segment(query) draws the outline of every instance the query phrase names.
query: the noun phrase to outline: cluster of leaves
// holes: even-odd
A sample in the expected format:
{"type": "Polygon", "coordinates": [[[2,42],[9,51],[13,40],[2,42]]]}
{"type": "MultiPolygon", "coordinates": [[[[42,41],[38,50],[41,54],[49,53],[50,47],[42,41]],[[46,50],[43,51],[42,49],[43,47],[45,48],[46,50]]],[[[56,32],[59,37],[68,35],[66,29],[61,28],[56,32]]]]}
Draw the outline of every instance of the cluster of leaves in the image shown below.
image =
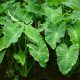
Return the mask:
{"type": "Polygon", "coordinates": [[[46,67],[46,62],[48,62],[49,58],[49,48],[47,47],[47,43],[53,49],[51,50],[56,50],[57,62],[59,69],[64,75],[68,73],[73,67],[77,62],[78,60],[80,44],[80,22],[80,1],[78,0],[37,0],[25,0],[21,2],[20,2],[16,0],[11,0],[0,4],[0,63],[1,63],[6,52],[6,55],[8,50],[11,46],[16,46],[14,47],[19,48],[19,51],[18,49],[14,51],[14,49],[11,49],[13,53],[12,53],[15,60],[17,60],[17,63],[21,63],[22,66],[24,66],[26,62],[27,58],[27,53],[29,52],[31,56],[35,59],[34,60],[39,62],[40,66],[45,67],[46,67]],[[43,33],[43,35],[39,34],[42,33],[43,33]],[[18,46],[15,45],[19,44],[18,45],[18,46]],[[29,49],[29,50],[27,49],[28,47],[29,49]]]}

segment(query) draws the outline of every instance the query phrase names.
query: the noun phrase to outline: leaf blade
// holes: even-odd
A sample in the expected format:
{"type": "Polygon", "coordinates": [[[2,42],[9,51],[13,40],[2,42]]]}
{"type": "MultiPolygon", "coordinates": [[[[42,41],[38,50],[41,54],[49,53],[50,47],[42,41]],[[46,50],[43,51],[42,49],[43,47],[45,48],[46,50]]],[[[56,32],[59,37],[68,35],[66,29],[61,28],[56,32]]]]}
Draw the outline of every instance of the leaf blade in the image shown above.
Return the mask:
{"type": "Polygon", "coordinates": [[[67,44],[63,44],[63,43],[59,45],[56,50],[57,54],[56,53],[57,57],[57,63],[59,67],[60,70],[64,75],[68,73],[76,63],[78,58],[79,52],[79,44],[77,44],[73,45],[68,48],[66,45],[67,44]]]}

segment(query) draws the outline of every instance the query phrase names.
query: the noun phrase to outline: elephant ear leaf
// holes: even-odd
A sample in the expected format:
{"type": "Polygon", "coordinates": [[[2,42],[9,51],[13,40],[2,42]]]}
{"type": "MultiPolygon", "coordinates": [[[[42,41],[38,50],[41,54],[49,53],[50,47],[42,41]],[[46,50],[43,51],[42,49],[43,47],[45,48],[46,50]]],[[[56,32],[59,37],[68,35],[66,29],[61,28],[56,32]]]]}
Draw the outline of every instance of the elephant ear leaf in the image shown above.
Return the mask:
{"type": "Polygon", "coordinates": [[[62,44],[59,45],[56,50],[57,54],[56,53],[57,57],[57,63],[61,72],[65,75],[69,72],[76,63],[78,59],[79,51],[79,45],[77,44],[73,45],[68,48],[67,45],[62,43],[62,44]]]}
{"type": "Polygon", "coordinates": [[[16,22],[16,21],[20,21],[19,20],[15,18],[11,15],[9,11],[8,12],[8,13],[12,20],[16,22]]]}
{"type": "Polygon", "coordinates": [[[19,26],[19,24],[14,24],[11,26],[4,26],[3,32],[5,40],[5,42],[4,47],[7,48],[13,43],[15,43],[19,40],[18,39],[21,35],[23,31],[24,27],[19,26]]]}
{"type": "Polygon", "coordinates": [[[18,61],[17,62],[22,64],[23,66],[25,63],[25,57],[26,59],[25,55],[22,50],[19,50],[18,54],[13,54],[14,58],[18,61]]]}
{"type": "Polygon", "coordinates": [[[47,27],[45,31],[45,38],[46,42],[50,45],[52,49],[55,49],[56,47],[56,43],[60,43],[60,38],[64,37],[65,33],[65,31],[66,23],[64,22],[62,23],[61,24],[59,27],[54,24],[55,23],[50,23],[47,27]]]}
{"type": "Polygon", "coordinates": [[[0,65],[2,61],[6,52],[7,51],[2,51],[0,54],[0,65]]]}
{"type": "Polygon", "coordinates": [[[52,5],[58,6],[59,4],[59,3],[67,1],[65,0],[45,0],[46,2],[49,6],[54,6],[52,5]]]}
{"type": "Polygon", "coordinates": [[[41,5],[34,4],[30,4],[26,6],[28,12],[31,12],[37,14],[44,14],[44,10],[41,5]]]}
{"type": "Polygon", "coordinates": [[[70,26],[69,24],[67,30],[68,28],[68,34],[70,37],[70,41],[74,44],[78,43],[80,47],[80,21],[77,21],[72,28],[71,24],[70,26]]]}
{"type": "Polygon", "coordinates": [[[26,25],[25,28],[25,33],[29,39],[31,41],[29,42],[35,43],[39,43],[40,40],[42,40],[42,38],[38,30],[34,28],[30,25],[26,25]]]}
{"type": "Polygon", "coordinates": [[[54,23],[57,23],[62,21],[63,19],[62,15],[63,11],[62,13],[62,8],[60,7],[56,8],[58,9],[53,9],[49,7],[46,7],[45,10],[46,21],[49,22],[53,22],[54,20],[54,23]]]}
{"type": "Polygon", "coordinates": [[[49,59],[49,55],[48,48],[47,48],[45,43],[42,41],[40,41],[39,44],[35,45],[31,44],[28,44],[29,49],[30,53],[34,58],[37,62],[38,61],[41,66],[44,67],[46,66],[46,63],[49,59]]]}
{"type": "Polygon", "coordinates": [[[80,0],[68,0],[65,2],[62,3],[65,4],[67,6],[71,7],[71,8],[80,10],[80,0]]]}
{"type": "Polygon", "coordinates": [[[28,25],[25,27],[25,33],[29,39],[29,40],[31,43],[27,45],[29,47],[29,52],[30,52],[30,54],[33,56],[36,61],[38,61],[41,66],[44,67],[46,66],[46,63],[49,60],[49,52],[48,49],[45,43],[44,43],[44,41],[41,36],[38,30],[35,28],[32,27],[31,25],[28,25]],[[32,43],[32,44],[31,44],[32,43]]]}

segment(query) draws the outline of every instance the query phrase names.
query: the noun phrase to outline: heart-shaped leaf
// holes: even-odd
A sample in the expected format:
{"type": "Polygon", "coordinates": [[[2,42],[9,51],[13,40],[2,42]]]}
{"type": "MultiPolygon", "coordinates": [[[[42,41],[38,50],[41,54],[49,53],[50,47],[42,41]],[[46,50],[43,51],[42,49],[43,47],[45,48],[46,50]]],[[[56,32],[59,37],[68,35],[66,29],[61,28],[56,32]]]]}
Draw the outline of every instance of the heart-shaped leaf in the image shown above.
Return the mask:
{"type": "Polygon", "coordinates": [[[68,73],[76,63],[78,59],[79,51],[79,45],[78,44],[74,45],[73,45],[68,48],[66,44],[60,44],[57,48],[56,50],[57,54],[56,53],[57,57],[57,63],[59,67],[60,70],[64,75],[68,73]]]}
{"type": "Polygon", "coordinates": [[[64,37],[65,33],[65,31],[66,23],[65,22],[61,23],[61,25],[59,27],[52,23],[50,23],[47,27],[45,31],[45,38],[46,42],[50,45],[52,49],[55,49],[56,47],[56,43],[60,43],[60,38],[64,37]]]}
{"type": "Polygon", "coordinates": [[[41,36],[39,32],[35,27],[34,29],[31,25],[27,25],[26,27],[25,25],[25,33],[29,39],[29,41],[33,43],[34,44],[28,44],[27,46],[29,47],[29,51],[32,56],[33,56],[36,61],[38,61],[41,66],[44,67],[46,66],[46,63],[49,59],[49,53],[48,49],[41,36]]]}
{"type": "Polygon", "coordinates": [[[12,44],[10,43],[15,43],[19,40],[18,39],[21,35],[23,31],[24,27],[22,27],[18,24],[14,24],[11,26],[7,26],[9,25],[4,26],[3,32],[4,34],[5,42],[4,47],[7,48],[12,44]]]}
{"type": "Polygon", "coordinates": [[[37,45],[29,44],[28,45],[30,53],[34,58],[37,62],[38,61],[41,66],[44,67],[46,66],[46,63],[49,59],[49,55],[48,48],[47,48],[45,43],[42,41],[40,41],[37,45]]]}

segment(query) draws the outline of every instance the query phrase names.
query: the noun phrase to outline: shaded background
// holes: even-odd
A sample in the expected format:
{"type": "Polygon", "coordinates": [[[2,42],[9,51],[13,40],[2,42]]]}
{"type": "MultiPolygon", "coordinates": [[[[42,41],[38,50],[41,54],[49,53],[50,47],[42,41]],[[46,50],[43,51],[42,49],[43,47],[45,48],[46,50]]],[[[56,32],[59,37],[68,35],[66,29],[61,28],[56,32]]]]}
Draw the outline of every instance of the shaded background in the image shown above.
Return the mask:
{"type": "MultiPolygon", "coordinates": [[[[80,80],[80,73],[73,73],[70,77],[68,76],[61,75],[63,74],[59,71],[56,58],[52,52],[50,55],[50,59],[48,63],[47,62],[47,67],[45,68],[40,67],[40,66],[36,61],[35,64],[32,68],[27,78],[21,77],[20,76],[19,80],[80,80]]],[[[6,78],[6,77],[5,73],[6,75],[5,71],[7,70],[4,69],[4,65],[3,67],[0,67],[0,80],[15,80],[12,78],[6,78]]],[[[77,72],[77,69],[76,70],[77,72]]]]}

